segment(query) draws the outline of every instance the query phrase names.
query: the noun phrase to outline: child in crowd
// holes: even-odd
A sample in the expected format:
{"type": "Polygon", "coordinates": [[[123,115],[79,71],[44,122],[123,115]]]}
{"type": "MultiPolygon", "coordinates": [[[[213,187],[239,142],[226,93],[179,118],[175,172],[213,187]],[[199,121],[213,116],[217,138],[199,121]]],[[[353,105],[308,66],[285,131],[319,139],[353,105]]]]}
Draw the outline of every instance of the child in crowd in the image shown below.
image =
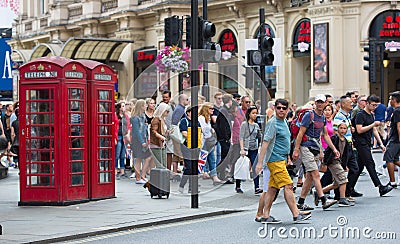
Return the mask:
{"type": "MultiPolygon", "coordinates": [[[[349,199],[345,197],[347,179],[345,170],[347,163],[351,160],[355,160],[351,145],[344,136],[347,131],[347,127],[346,123],[339,124],[337,134],[332,136],[331,139],[335,147],[339,150],[340,154],[340,158],[335,158],[335,155],[332,150],[328,147],[325,151],[323,163],[328,167],[331,172],[333,179],[333,183],[323,188],[323,192],[326,193],[333,189],[339,188],[340,198],[338,205],[341,207],[353,206],[354,204],[353,199],[349,199]]],[[[314,196],[315,203],[318,205],[318,197],[314,196]]]]}

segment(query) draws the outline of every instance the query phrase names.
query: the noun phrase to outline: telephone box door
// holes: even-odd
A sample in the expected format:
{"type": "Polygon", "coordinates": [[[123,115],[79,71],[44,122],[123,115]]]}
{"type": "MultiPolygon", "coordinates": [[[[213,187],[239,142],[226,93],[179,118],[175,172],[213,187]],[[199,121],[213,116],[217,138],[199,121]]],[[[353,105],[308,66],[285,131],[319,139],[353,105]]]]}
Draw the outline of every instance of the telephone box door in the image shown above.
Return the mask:
{"type": "Polygon", "coordinates": [[[114,157],[113,124],[113,105],[114,93],[113,86],[96,85],[92,83],[90,88],[91,92],[91,97],[90,101],[92,105],[91,114],[92,118],[90,122],[91,126],[92,151],[91,156],[91,188],[90,199],[101,199],[115,197],[114,171],[114,157]]]}
{"type": "Polygon", "coordinates": [[[63,147],[67,150],[65,159],[67,159],[67,167],[63,168],[66,170],[64,177],[66,188],[67,201],[87,200],[89,198],[88,181],[89,176],[88,169],[88,147],[87,110],[86,85],[80,84],[65,84],[67,105],[66,109],[62,110],[67,112],[67,130],[62,132],[67,134],[66,136],[67,140],[63,143],[68,143],[68,145],[63,147]]]}
{"type": "Polygon", "coordinates": [[[47,84],[43,85],[27,85],[21,86],[20,104],[26,104],[26,109],[21,109],[20,116],[20,122],[21,126],[20,133],[20,138],[24,138],[20,143],[20,190],[20,202],[56,202],[60,201],[60,167],[62,167],[59,161],[59,147],[57,146],[59,133],[57,124],[59,120],[59,99],[57,89],[60,85],[52,84],[47,84]]]}

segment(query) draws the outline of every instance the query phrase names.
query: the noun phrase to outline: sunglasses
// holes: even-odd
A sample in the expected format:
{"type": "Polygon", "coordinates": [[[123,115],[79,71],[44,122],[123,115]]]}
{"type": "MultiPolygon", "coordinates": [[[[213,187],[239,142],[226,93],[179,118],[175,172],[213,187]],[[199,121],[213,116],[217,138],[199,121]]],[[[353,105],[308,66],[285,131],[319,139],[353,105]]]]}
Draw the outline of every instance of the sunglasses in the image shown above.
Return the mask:
{"type": "Polygon", "coordinates": [[[283,106],[276,106],[276,109],[279,110],[287,110],[287,107],[283,106]]]}
{"type": "Polygon", "coordinates": [[[246,104],[250,104],[252,102],[250,101],[245,101],[246,104]]]}

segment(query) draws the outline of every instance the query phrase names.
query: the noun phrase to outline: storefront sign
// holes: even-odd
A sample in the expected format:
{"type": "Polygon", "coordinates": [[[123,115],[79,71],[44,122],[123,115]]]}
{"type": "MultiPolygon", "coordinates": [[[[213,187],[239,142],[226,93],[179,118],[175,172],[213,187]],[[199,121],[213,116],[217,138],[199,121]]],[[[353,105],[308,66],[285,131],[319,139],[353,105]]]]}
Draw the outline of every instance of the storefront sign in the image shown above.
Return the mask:
{"type": "Polygon", "coordinates": [[[400,11],[398,10],[389,10],[381,13],[375,17],[371,24],[369,32],[369,37],[372,38],[382,38],[389,39],[387,38],[393,39],[393,37],[400,37],[400,11]]]}
{"type": "Polygon", "coordinates": [[[154,61],[157,54],[157,51],[155,50],[141,50],[143,51],[138,51],[134,52],[134,62],[143,61],[154,61]]]}
{"type": "Polygon", "coordinates": [[[310,48],[311,40],[311,24],[309,19],[301,19],[297,24],[295,28],[294,34],[293,45],[293,51],[295,52],[299,52],[303,53],[305,52],[309,53],[310,51],[309,46],[310,48]]]}
{"type": "Polygon", "coordinates": [[[223,52],[227,51],[233,54],[237,52],[237,41],[235,36],[232,30],[227,29],[222,32],[218,42],[219,43],[221,47],[221,51],[223,52]]]}
{"type": "Polygon", "coordinates": [[[400,50],[400,42],[396,42],[392,41],[390,42],[385,42],[385,50],[390,50],[388,51],[394,52],[398,50],[399,48],[400,50]]]}

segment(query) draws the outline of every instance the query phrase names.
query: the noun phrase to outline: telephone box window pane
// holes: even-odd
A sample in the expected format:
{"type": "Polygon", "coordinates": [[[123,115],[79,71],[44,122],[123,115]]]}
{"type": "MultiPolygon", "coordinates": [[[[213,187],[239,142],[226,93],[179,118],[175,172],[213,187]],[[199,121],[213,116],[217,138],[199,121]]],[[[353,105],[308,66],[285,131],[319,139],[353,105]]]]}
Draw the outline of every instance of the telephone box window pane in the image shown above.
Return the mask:
{"type": "Polygon", "coordinates": [[[99,107],[98,111],[101,112],[111,112],[111,103],[109,102],[99,102],[99,107]]]}
{"type": "Polygon", "coordinates": [[[73,136],[84,136],[84,126],[71,126],[70,129],[70,133],[71,131],[70,135],[73,136]]]}
{"type": "Polygon", "coordinates": [[[30,102],[30,106],[28,107],[27,112],[35,113],[36,112],[48,112],[53,111],[53,102],[49,102],[45,101],[46,102],[30,102]]]}
{"type": "Polygon", "coordinates": [[[84,139],[82,138],[71,138],[71,144],[70,142],[71,148],[83,148],[84,143],[83,142],[84,139]]]}
{"type": "Polygon", "coordinates": [[[54,185],[54,177],[52,176],[28,176],[27,179],[28,184],[30,183],[31,186],[47,186],[54,185]]]}
{"type": "Polygon", "coordinates": [[[27,166],[27,174],[48,174],[52,173],[51,170],[50,164],[30,164],[28,165],[27,166]],[[29,171],[30,169],[30,173],[29,171]]]}
{"type": "Polygon", "coordinates": [[[110,169],[109,161],[100,161],[99,167],[99,171],[106,171],[110,169]]]}
{"type": "Polygon", "coordinates": [[[104,183],[111,182],[111,173],[107,172],[103,172],[99,173],[99,179],[100,183],[104,183]]]}
{"type": "Polygon", "coordinates": [[[41,90],[31,90],[27,91],[27,100],[46,100],[53,99],[54,95],[53,94],[53,90],[43,89],[44,90],[40,89],[41,90]]]}
{"type": "Polygon", "coordinates": [[[111,158],[110,156],[111,154],[109,149],[100,149],[100,159],[107,159],[111,158]]]}
{"type": "Polygon", "coordinates": [[[111,114],[99,114],[98,117],[98,123],[101,124],[111,124],[112,116],[111,114]]]}
{"type": "Polygon", "coordinates": [[[47,126],[32,126],[31,129],[31,137],[36,136],[34,137],[39,137],[50,136],[51,127],[47,126]]]}
{"type": "Polygon", "coordinates": [[[81,150],[72,150],[71,153],[71,159],[74,160],[81,160],[85,159],[83,157],[83,151],[81,150]]]}
{"type": "Polygon", "coordinates": [[[99,92],[99,96],[98,100],[110,100],[110,91],[106,90],[107,91],[102,90],[100,91],[99,92]]]}
{"type": "Polygon", "coordinates": [[[69,111],[78,111],[82,112],[84,111],[83,102],[79,101],[70,101],[69,104],[69,111]]]}
{"type": "Polygon", "coordinates": [[[99,144],[100,148],[106,148],[111,147],[111,139],[109,138],[99,138],[99,144]]]}
{"type": "Polygon", "coordinates": [[[72,172],[71,170],[72,173],[83,172],[83,163],[79,162],[76,162],[72,163],[72,170],[71,168],[72,172]]]}
{"type": "Polygon", "coordinates": [[[82,185],[83,183],[83,175],[72,175],[71,178],[72,185],[82,185]]]}
{"type": "Polygon", "coordinates": [[[99,133],[100,137],[102,135],[111,135],[112,129],[111,131],[111,126],[99,126],[99,133]]]}
{"type": "Polygon", "coordinates": [[[53,124],[54,122],[54,115],[52,114],[34,114],[36,115],[31,116],[31,124],[35,125],[44,124],[53,124]]]}
{"type": "Polygon", "coordinates": [[[69,99],[73,99],[80,100],[84,99],[84,93],[83,89],[77,88],[70,88],[68,92],[69,94],[69,99]]]}

